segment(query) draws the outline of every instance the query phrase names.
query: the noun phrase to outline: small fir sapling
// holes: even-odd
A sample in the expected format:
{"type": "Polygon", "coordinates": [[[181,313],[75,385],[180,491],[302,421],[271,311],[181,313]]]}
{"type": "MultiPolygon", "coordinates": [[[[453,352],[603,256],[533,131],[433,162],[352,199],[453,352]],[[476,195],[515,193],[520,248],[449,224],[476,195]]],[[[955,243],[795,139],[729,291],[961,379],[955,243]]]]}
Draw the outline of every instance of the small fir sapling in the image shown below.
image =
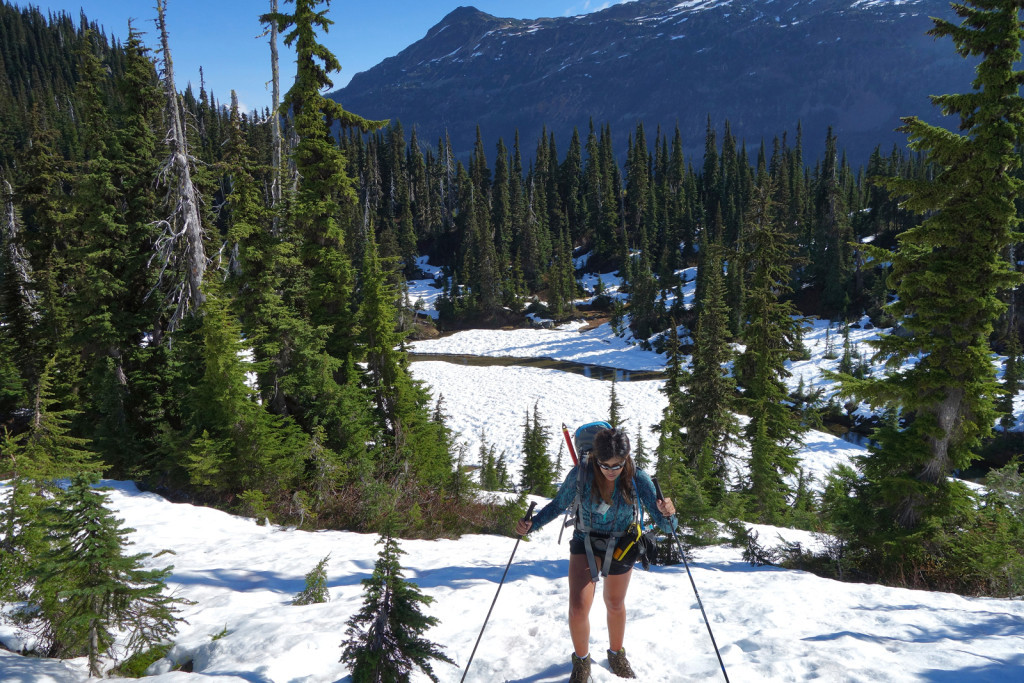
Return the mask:
{"type": "Polygon", "coordinates": [[[346,639],[341,645],[344,649],[340,662],[350,665],[353,683],[407,682],[414,667],[418,668],[436,683],[438,679],[431,666],[431,660],[453,663],[437,645],[422,637],[423,632],[438,623],[438,618],[424,615],[420,608],[433,602],[433,598],[420,593],[417,585],[404,579],[399,559],[403,552],[389,531],[385,531],[377,543],[382,546],[371,577],[362,581],[365,591],[365,601],[360,610],[347,621],[346,639]]]}
{"type": "Polygon", "coordinates": [[[74,476],[68,490],[60,494],[52,507],[46,511],[53,546],[42,558],[36,573],[37,578],[22,612],[22,624],[41,637],[49,656],[63,657],[88,656],[90,676],[102,676],[101,657],[117,654],[115,638],[119,632],[128,634],[122,650],[129,656],[166,642],[177,632],[179,606],[187,601],[164,594],[165,582],[172,568],[144,569],[143,562],[150,554],[124,555],[124,548],[130,544],[126,536],[134,529],[125,528],[106,506],[107,495],[92,486],[99,480],[95,473],[74,476]]]}
{"type": "Polygon", "coordinates": [[[292,605],[305,605],[328,602],[330,598],[328,590],[326,568],[330,558],[329,554],[323,557],[311,571],[305,575],[305,588],[294,599],[292,605]]]}

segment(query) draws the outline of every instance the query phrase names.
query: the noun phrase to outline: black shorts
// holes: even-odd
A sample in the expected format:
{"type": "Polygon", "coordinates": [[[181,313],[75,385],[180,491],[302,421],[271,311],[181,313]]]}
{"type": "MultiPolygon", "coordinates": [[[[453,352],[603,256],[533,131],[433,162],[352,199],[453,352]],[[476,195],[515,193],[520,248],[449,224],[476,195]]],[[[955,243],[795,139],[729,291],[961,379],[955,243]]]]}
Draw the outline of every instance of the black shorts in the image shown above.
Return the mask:
{"type": "MultiPolygon", "coordinates": [[[[610,575],[620,575],[629,572],[633,567],[639,555],[639,548],[637,544],[632,547],[621,560],[612,559],[608,573],[610,575]]],[[[583,540],[574,537],[570,539],[569,548],[571,555],[586,555],[586,549],[583,540]]],[[[599,569],[602,568],[605,550],[594,547],[594,554],[599,569]]]]}

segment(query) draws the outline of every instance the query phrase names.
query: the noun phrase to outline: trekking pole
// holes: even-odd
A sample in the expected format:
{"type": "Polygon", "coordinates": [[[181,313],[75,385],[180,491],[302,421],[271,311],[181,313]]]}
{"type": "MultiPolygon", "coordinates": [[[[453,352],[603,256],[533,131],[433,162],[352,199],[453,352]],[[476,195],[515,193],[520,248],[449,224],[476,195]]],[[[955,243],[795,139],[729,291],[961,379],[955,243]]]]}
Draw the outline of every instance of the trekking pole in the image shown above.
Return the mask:
{"type": "MultiPolygon", "coordinates": [[[[509,560],[502,577],[495,595],[469,659],[461,679],[460,683],[464,681],[490,616],[510,567],[522,536],[518,537],[509,560]]],[[[531,502],[523,520],[529,522],[532,518],[532,514],[537,502],[531,502]]]]}
{"type": "MultiPolygon", "coordinates": [[[[683,548],[679,539],[674,531],[670,534],[676,543],[682,558],[705,623],[718,659],[726,683],[730,683],[728,675],[709,622],[691,572],[690,571],[683,548]]],[[[665,500],[656,476],[651,478],[656,491],[657,500],[665,500]]]]}

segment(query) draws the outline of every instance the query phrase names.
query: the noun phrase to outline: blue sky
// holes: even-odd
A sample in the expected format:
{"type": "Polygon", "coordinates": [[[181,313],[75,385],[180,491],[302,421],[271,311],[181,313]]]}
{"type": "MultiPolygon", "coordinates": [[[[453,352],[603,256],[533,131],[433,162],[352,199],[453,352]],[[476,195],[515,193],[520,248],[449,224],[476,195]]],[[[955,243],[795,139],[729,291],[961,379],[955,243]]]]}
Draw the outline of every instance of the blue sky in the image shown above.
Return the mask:
{"type": "MultiPolygon", "coordinates": [[[[178,89],[183,89],[188,81],[198,90],[200,66],[207,86],[223,103],[229,102],[231,88],[237,91],[241,105],[248,110],[270,105],[270,51],[257,16],[269,10],[269,0],[167,0],[167,21],[178,89]]],[[[522,18],[567,16],[592,12],[626,0],[426,0],[332,0],[328,16],[335,22],[323,40],[341,61],[343,72],[334,75],[335,87],[343,87],[354,74],[366,70],[424,36],[426,31],[459,5],[468,4],[496,16],[522,18]]],[[[13,0],[18,6],[36,5],[45,11],[65,11],[77,20],[81,8],[89,19],[102,25],[109,36],[125,39],[130,18],[137,29],[145,32],[144,41],[149,47],[156,47],[154,0],[13,0]]],[[[293,57],[281,47],[282,90],[286,90],[294,73],[293,57]]],[[[279,0],[280,10],[288,13],[294,5],[279,0]]]]}

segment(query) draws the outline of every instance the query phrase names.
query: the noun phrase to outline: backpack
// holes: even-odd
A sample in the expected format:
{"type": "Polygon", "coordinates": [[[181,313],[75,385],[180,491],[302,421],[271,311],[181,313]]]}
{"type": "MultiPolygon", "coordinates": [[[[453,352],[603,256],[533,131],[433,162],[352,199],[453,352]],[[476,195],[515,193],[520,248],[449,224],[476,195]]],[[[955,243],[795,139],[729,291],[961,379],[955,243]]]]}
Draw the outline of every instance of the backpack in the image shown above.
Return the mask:
{"type": "Polygon", "coordinates": [[[573,438],[577,455],[582,463],[593,449],[594,439],[597,433],[605,429],[611,429],[611,425],[604,421],[595,421],[581,426],[577,429],[573,438]]]}

